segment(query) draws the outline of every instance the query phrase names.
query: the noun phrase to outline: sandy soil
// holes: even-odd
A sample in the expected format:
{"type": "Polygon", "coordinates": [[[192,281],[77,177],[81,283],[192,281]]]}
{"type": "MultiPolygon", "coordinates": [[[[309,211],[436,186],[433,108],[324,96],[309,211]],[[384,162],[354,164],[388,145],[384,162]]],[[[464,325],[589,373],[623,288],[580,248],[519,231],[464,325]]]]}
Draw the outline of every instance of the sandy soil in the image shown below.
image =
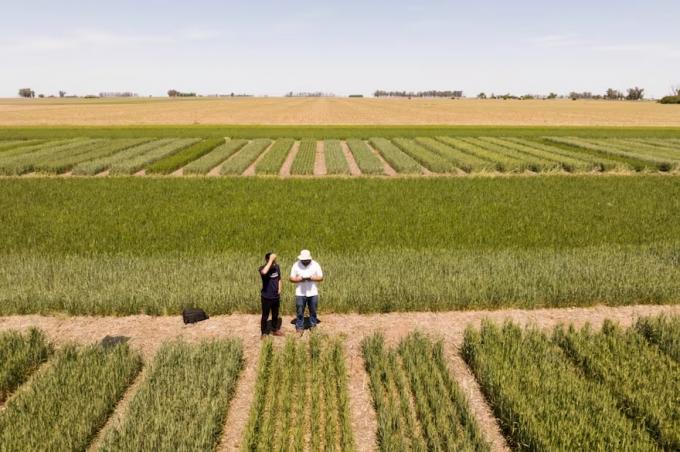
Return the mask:
{"type": "Polygon", "coordinates": [[[381,162],[383,166],[385,175],[391,176],[395,176],[398,174],[397,173],[382,156],[368,141],[366,141],[366,145],[370,148],[372,152],[381,162]]]}
{"type": "Polygon", "coordinates": [[[356,161],[345,140],[341,141],[341,146],[346,159],[348,163],[350,174],[352,176],[360,176],[362,173],[356,162],[356,161]]]}
{"type": "MultiPolygon", "coordinates": [[[[569,323],[581,326],[588,322],[597,327],[607,318],[629,327],[640,316],[664,314],[680,315],[680,305],[641,305],[637,306],[524,310],[400,313],[362,315],[356,314],[337,314],[321,315],[321,331],[331,335],[345,335],[345,344],[348,361],[350,406],[354,435],[359,450],[374,450],[376,422],[360,351],[362,338],[377,331],[383,332],[388,346],[394,346],[412,330],[419,330],[433,337],[443,339],[450,359],[450,369],[469,399],[472,410],[479,420],[483,431],[496,450],[505,450],[506,446],[500,435],[498,426],[471,373],[458,354],[467,325],[478,326],[483,318],[500,323],[511,320],[521,325],[535,325],[541,328],[551,328],[558,324],[569,323]]],[[[217,316],[199,324],[184,326],[179,317],[154,317],[141,315],[126,317],[48,317],[35,315],[0,317],[0,331],[11,329],[24,329],[33,326],[41,327],[51,340],[58,344],[74,341],[84,343],[99,341],[106,335],[117,335],[129,337],[131,346],[140,350],[148,363],[163,342],[177,338],[193,341],[209,338],[240,338],[243,342],[247,368],[239,383],[226,424],[221,450],[234,450],[240,440],[248,415],[248,409],[252,396],[260,344],[259,319],[257,315],[235,314],[227,316],[217,316]]],[[[283,329],[287,334],[294,334],[294,328],[286,317],[283,329]]],[[[284,338],[275,338],[282,345],[284,338]]]]}
{"type": "Polygon", "coordinates": [[[297,156],[299,150],[300,142],[296,140],[283,164],[280,170],[279,175],[282,177],[287,177],[291,175],[291,169],[296,156],[297,156]]]}
{"type": "Polygon", "coordinates": [[[552,100],[529,100],[421,99],[273,98],[258,98],[219,99],[215,98],[181,99],[155,98],[116,100],[52,99],[0,99],[0,125],[127,125],[162,124],[275,124],[287,125],[306,124],[331,125],[380,124],[407,125],[425,124],[457,125],[596,125],[623,126],[680,126],[680,109],[672,105],[662,105],[651,101],[629,102],[552,100]]]}
{"type": "Polygon", "coordinates": [[[318,140],[316,144],[316,150],[314,170],[313,171],[313,175],[317,176],[321,176],[326,175],[327,171],[326,168],[325,159],[324,144],[323,140],[318,140]]]}

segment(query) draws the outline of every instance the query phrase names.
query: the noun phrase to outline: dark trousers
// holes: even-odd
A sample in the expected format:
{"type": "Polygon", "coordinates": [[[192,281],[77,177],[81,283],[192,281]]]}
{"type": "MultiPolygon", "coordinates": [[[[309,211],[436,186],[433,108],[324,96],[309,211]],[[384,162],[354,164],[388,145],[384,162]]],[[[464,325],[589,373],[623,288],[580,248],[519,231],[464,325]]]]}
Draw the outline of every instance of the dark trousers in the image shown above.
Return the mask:
{"type": "Polygon", "coordinates": [[[268,333],[267,327],[267,323],[270,313],[272,317],[272,330],[277,332],[277,321],[279,316],[280,298],[272,299],[261,298],[262,307],[261,326],[261,331],[263,335],[268,333]]]}

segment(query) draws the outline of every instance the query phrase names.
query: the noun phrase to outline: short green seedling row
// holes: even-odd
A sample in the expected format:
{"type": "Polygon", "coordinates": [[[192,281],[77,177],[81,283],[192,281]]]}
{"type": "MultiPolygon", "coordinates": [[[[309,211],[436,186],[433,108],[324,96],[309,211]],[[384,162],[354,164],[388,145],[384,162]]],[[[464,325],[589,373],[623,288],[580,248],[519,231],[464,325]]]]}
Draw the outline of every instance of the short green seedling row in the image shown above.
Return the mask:
{"type": "Polygon", "coordinates": [[[279,174],[281,168],[295,142],[295,140],[288,138],[283,138],[276,141],[258,163],[255,169],[256,174],[276,175],[279,174]]]}
{"type": "Polygon", "coordinates": [[[336,175],[347,175],[350,173],[349,169],[349,165],[343,151],[340,140],[325,140],[324,145],[324,155],[327,174],[336,175]]]}
{"type": "Polygon", "coordinates": [[[257,139],[251,141],[238,150],[238,152],[226,161],[221,168],[221,175],[241,175],[250,165],[254,163],[257,159],[273,142],[269,139],[257,139]]]}
{"type": "Polygon", "coordinates": [[[298,152],[292,164],[291,170],[291,174],[296,175],[312,175],[314,171],[316,156],[317,141],[315,140],[307,139],[300,142],[298,152]]]}
{"type": "Polygon", "coordinates": [[[313,333],[308,344],[289,338],[282,350],[276,350],[271,341],[266,341],[262,347],[254,398],[242,445],[244,451],[274,450],[279,451],[325,450],[334,451],[351,451],[355,449],[351,428],[347,384],[347,374],[342,344],[338,339],[333,340],[313,333]]]}
{"type": "Polygon", "coordinates": [[[450,375],[446,366],[441,343],[433,343],[421,334],[413,333],[401,342],[397,350],[386,350],[382,335],[377,334],[367,338],[362,342],[362,347],[366,370],[370,378],[370,385],[378,420],[377,442],[380,451],[410,450],[417,451],[440,450],[468,450],[484,451],[490,449],[482,437],[476,422],[470,412],[466,398],[450,375]]]}
{"type": "Polygon", "coordinates": [[[228,140],[223,144],[217,147],[207,154],[200,158],[188,164],[184,169],[183,173],[186,175],[203,175],[207,174],[212,170],[216,168],[235,154],[249,142],[243,139],[237,139],[235,140],[228,140]]]}

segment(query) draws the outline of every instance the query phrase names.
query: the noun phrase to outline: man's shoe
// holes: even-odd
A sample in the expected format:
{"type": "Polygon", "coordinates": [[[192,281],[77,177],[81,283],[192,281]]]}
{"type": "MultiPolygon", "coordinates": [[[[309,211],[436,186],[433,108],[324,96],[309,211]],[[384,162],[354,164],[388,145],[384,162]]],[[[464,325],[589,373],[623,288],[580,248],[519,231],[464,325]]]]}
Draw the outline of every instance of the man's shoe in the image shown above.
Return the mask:
{"type": "Polygon", "coordinates": [[[282,337],[280,336],[285,336],[285,334],[279,330],[277,330],[272,333],[273,336],[282,337]]]}

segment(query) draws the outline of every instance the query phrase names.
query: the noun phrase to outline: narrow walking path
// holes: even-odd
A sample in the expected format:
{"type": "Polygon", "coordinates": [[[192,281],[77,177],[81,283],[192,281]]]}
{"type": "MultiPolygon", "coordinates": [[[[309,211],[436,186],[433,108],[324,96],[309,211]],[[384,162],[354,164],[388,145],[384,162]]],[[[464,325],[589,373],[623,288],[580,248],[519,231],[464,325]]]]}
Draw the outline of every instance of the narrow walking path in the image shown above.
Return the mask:
{"type": "Polygon", "coordinates": [[[314,168],[313,175],[318,176],[322,176],[327,174],[327,170],[325,160],[325,156],[324,141],[319,139],[316,143],[316,148],[315,163],[314,168]]]}
{"type": "Polygon", "coordinates": [[[292,147],[281,168],[279,174],[280,177],[289,177],[291,174],[291,170],[294,160],[298,153],[300,145],[300,141],[295,141],[292,147]]]}
{"type": "Polygon", "coordinates": [[[385,175],[390,176],[396,176],[397,172],[389,164],[383,157],[370,143],[371,142],[366,141],[366,144],[372,152],[381,162],[383,166],[383,170],[385,175]]]}
{"type": "Polygon", "coordinates": [[[341,145],[343,152],[348,163],[351,176],[360,176],[362,173],[356,162],[356,161],[353,155],[346,142],[346,141],[342,140],[341,145]]]}
{"type": "Polygon", "coordinates": [[[276,140],[272,140],[270,144],[255,160],[243,173],[242,175],[245,176],[254,176],[256,172],[256,167],[258,164],[271,149],[273,146],[276,140]]]}

